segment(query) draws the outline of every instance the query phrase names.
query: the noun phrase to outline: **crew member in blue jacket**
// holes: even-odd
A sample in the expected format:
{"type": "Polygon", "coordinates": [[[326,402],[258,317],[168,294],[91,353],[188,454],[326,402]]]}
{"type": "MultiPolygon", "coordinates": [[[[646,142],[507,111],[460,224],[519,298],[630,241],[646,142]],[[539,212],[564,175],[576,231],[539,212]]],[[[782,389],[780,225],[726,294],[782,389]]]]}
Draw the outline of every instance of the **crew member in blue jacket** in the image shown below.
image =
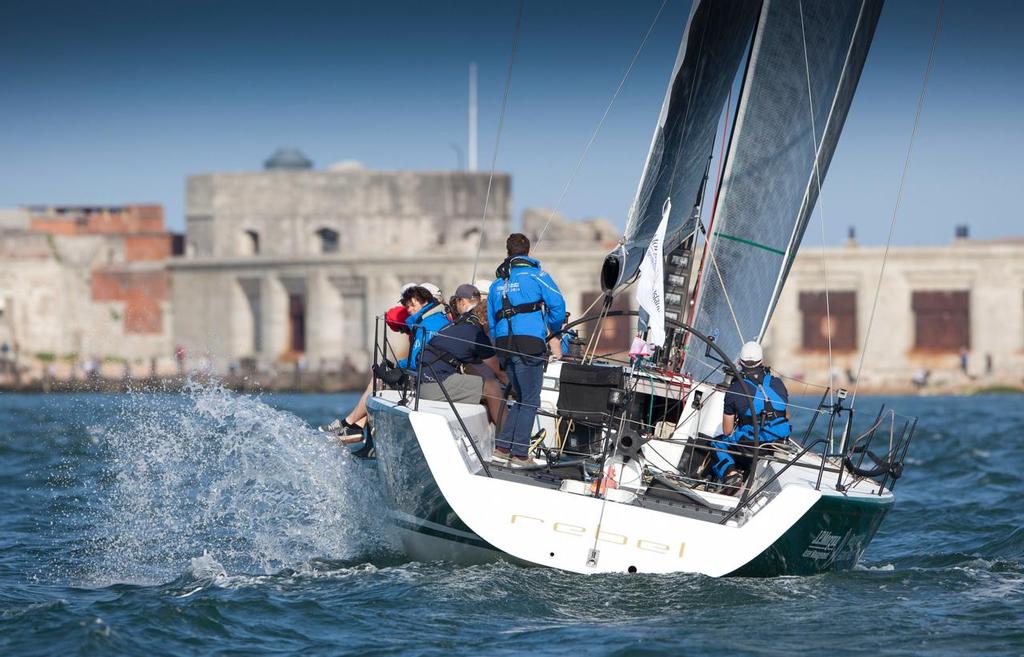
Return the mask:
{"type": "Polygon", "coordinates": [[[402,293],[402,304],[410,313],[407,323],[414,337],[409,357],[399,361],[398,366],[410,370],[419,370],[419,395],[421,399],[474,404],[479,403],[482,395],[483,381],[480,376],[459,372],[463,364],[483,361],[494,356],[489,342],[480,327],[469,322],[467,317],[460,316],[455,323],[449,322],[444,304],[438,303],[432,290],[423,285],[411,287],[402,293]]]}
{"type": "Polygon", "coordinates": [[[490,336],[509,379],[516,398],[496,440],[495,458],[512,460],[529,464],[529,443],[536,414],[539,407],[545,357],[547,335],[560,329],[565,319],[565,301],[551,276],[542,270],[539,261],[529,257],[530,241],[524,234],[512,233],[506,241],[507,257],[496,270],[496,279],[491,285],[487,299],[490,336]]]}
{"type": "Polygon", "coordinates": [[[448,318],[444,306],[436,301],[430,291],[422,286],[416,285],[404,290],[400,301],[402,306],[411,314],[406,321],[413,335],[413,341],[408,357],[400,360],[397,365],[404,369],[415,370],[420,360],[420,354],[435,334],[449,324],[448,318]]]}
{"type": "Polygon", "coordinates": [[[789,422],[788,392],[783,381],[770,373],[763,363],[763,350],[755,340],[743,344],[739,360],[741,378],[732,382],[726,394],[723,410],[723,434],[711,443],[715,450],[712,469],[715,476],[729,492],[736,492],[742,484],[743,476],[736,464],[735,453],[739,445],[751,445],[755,442],[753,417],[757,416],[758,424],[757,444],[761,444],[784,440],[791,435],[791,426],[789,422]]]}

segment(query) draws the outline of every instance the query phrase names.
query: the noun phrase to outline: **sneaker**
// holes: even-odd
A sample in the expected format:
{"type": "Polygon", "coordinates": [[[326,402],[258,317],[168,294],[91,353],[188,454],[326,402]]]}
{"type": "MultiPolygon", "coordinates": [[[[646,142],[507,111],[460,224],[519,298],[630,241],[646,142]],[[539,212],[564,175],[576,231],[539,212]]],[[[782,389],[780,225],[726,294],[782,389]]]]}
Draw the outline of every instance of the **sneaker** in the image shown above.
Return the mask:
{"type": "Polygon", "coordinates": [[[526,467],[538,465],[536,461],[528,454],[523,456],[516,455],[512,456],[510,464],[513,467],[526,467]]]}
{"type": "Polygon", "coordinates": [[[342,418],[339,418],[326,425],[319,426],[318,430],[324,433],[328,433],[338,437],[355,436],[361,436],[363,433],[363,428],[358,425],[349,423],[342,418]]]}
{"type": "Polygon", "coordinates": [[[492,452],[491,457],[491,461],[507,461],[511,458],[511,454],[508,449],[500,448],[495,448],[492,452]]]}

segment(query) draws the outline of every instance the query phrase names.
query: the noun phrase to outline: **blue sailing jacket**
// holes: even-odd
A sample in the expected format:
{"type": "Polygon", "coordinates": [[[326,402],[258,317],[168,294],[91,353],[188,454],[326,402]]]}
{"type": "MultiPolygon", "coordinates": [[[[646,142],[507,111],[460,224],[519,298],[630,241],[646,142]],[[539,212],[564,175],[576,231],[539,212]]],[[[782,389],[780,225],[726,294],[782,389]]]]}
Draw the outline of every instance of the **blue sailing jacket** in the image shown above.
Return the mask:
{"type": "Polygon", "coordinates": [[[418,362],[420,353],[424,347],[434,336],[437,332],[449,325],[449,321],[443,306],[437,303],[431,303],[406,319],[406,324],[411,328],[414,338],[409,357],[401,360],[397,363],[398,367],[411,370],[415,370],[418,362]]]}
{"type": "Polygon", "coordinates": [[[507,358],[517,353],[535,355],[543,354],[546,348],[545,339],[548,334],[560,329],[565,320],[565,302],[559,289],[549,274],[541,270],[539,261],[525,256],[510,257],[497,268],[495,281],[490,286],[488,297],[488,319],[491,337],[502,358],[507,358]]]}

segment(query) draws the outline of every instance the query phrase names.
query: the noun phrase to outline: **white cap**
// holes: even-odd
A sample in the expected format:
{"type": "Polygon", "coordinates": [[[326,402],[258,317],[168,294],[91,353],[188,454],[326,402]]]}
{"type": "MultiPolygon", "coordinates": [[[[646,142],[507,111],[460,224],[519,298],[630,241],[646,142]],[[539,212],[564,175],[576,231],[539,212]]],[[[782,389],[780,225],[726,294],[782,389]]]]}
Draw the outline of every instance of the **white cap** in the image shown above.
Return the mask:
{"type": "Polygon", "coordinates": [[[742,346],[739,357],[740,365],[753,367],[761,364],[763,360],[763,350],[759,343],[755,341],[749,341],[742,346]]]}
{"type": "Polygon", "coordinates": [[[481,295],[487,295],[492,282],[487,279],[481,278],[476,280],[473,284],[476,288],[480,291],[481,295]]]}
{"type": "Polygon", "coordinates": [[[424,288],[428,290],[431,294],[433,296],[439,299],[441,298],[441,291],[439,287],[431,283],[420,283],[419,286],[424,288]]]}

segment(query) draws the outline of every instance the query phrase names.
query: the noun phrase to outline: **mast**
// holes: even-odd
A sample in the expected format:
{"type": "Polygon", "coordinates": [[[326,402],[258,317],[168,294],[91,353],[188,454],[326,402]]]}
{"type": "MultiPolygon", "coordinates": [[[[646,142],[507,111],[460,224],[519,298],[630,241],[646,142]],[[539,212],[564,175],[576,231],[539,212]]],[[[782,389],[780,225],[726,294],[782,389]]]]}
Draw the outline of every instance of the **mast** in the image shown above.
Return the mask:
{"type": "MultiPolygon", "coordinates": [[[[664,284],[665,314],[666,318],[681,323],[689,322],[689,292],[694,262],[694,247],[696,243],[697,232],[696,228],[666,255],[665,277],[664,284]]],[[[682,353],[688,333],[670,326],[666,331],[665,345],[655,354],[655,362],[668,369],[677,369],[681,364],[682,353]]],[[[699,224],[712,159],[709,155],[697,197],[691,213],[691,220],[695,225],[699,224]]]]}

